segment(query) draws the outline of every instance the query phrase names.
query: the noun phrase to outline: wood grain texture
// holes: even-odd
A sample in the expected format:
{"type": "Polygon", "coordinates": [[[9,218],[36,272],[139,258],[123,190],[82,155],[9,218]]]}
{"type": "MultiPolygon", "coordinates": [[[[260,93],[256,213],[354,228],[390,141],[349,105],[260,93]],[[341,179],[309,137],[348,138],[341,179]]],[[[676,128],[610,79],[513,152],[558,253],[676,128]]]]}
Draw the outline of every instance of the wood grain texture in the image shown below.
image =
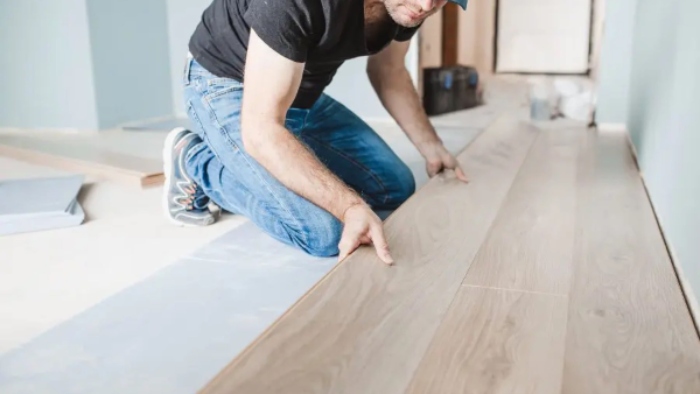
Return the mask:
{"type": "Polygon", "coordinates": [[[545,295],[506,290],[479,288],[464,286],[460,290],[435,336],[416,373],[408,393],[468,393],[481,394],[516,393],[555,394],[560,392],[565,339],[567,298],[562,296],[545,295]]]}
{"type": "Polygon", "coordinates": [[[535,131],[510,118],[502,118],[475,140],[458,158],[473,181],[466,186],[450,176],[435,177],[386,221],[386,234],[397,264],[390,268],[383,266],[370,248],[362,248],[338,265],[304,297],[205,387],[202,393],[353,393],[400,393],[406,390],[421,359],[461,283],[535,137],[535,131]]]}
{"type": "Polygon", "coordinates": [[[582,127],[576,129],[542,130],[522,168],[484,244],[481,248],[463,283],[471,285],[567,295],[569,291],[574,238],[576,163],[579,142],[586,132],[582,127]]]}
{"type": "Polygon", "coordinates": [[[81,144],[74,139],[63,141],[57,138],[52,140],[20,135],[6,134],[0,136],[0,155],[15,159],[65,170],[100,176],[105,178],[143,186],[154,186],[162,184],[164,180],[163,170],[161,161],[117,153],[92,145],[87,142],[81,144]]]}
{"type": "Polygon", "coordinates": [[[567,394],[612,393],[700,393],[700,344],[683,298],[666,249],[638,172],[635,166],[623,133],[591,134],[586,142],[585,154],[581,155],[578,182],[577,234],[575,245],[575,266],[569,308],[567,341],[562,392],[567,394]]]}

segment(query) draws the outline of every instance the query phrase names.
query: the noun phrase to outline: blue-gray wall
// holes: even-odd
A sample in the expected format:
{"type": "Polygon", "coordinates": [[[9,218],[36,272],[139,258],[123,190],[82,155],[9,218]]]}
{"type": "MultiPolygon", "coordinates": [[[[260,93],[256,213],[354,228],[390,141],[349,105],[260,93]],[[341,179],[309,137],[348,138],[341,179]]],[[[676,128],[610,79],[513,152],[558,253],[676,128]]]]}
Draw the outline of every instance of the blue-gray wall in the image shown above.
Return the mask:
{"type": "Polygon", "coordinates": [[[92,60],[86,4],[84,0],[0,0],[0,127],[43,128],[70,128],[93,129],[97,127],[96,105],[93,86],[92,60]]]}
{"type": "Polygon", "coordinates": [[[41,128],[65,128],[91,130],[110,128],[129,121],[172,115],[172,93],[171,89],[166,4],[164,0],[141,1],[136,0],[105,1],[101,0],[0,0],[0,127],[41,128]]]}
{"type": "Polygon", "coordinates": [[[631,81],[629,118],[628,123],[650,193],[671,246],[684,273],[695,292],[696,299],[700,299],[700,155],[700,79],[700,25],[696,19],[700,14],[700,4],[698,0],[661,1],[639,0],[637,12],[631,81]]]}
{"type": "MultiPolygon", "coordinates": [[[[0,89],[0,127],[98,129],[112,128],[122,124],[176,115],[184,116],[181,79],[188,42],[204,10],[213,0],[122,0],[118,1],[90,0],[0,0],[0,89]]],[[[383,109],[366,76],[365,70],[366,58],[349,60],[339,71],[327,92],[363,117],[389,119],[388,113],[383,109]]],[[[417,42],[413,41],[407,60],[407,64],[415,82],[418,74],[417,42]]]]}
{"type": "Polygon", "coordinates": [[[637,0],[606,0],[604,40],[602,44],[601,53],[600,81],[598,96],[598,109],[596,115],[597,123],[625,124],[627,118],[630,75],[632,64],[632,54],[637,0]]]}
{"type": "Polygon", "coordinates": [[[136,120],[168,116],[172,114],[172,94],[170,78],[166,0],[118,0],[114,1],[96,0],[87,0],[93,67],[98,114],[99,128],[111,128],[123,123],[136,120]]]}
{"type": "MultiPolygon", "coordinates": [[[[602,56],[602,69],[617,73],[617,78],[602,78],[600,92],[604,95],[599,102],[599,114],[610,114],[615,122],[626,123],[634,143],[649,192],[677,263],[694,291],[696,300],[700,298],[700,126],[700,23],[696,20],[700,12],[700,0],[659,1],[639,0],[629,2],[627,9],[608,15],[604,45],[613,56],[602,56]],[[630,61],[619,66],[619,54],[627,54],[630,48],[627,39],[621,40],[614,27],[627,24],[630,15],[635,15],[630,61]],[[619,100],[608,100],[607,93],[620,91],[619,100]],[[631,64],[629,72],[610,71],[617,67],[624,69],[625,64],[631,64]],[[625,85],[630,88],[625,95],[625,85]]],[[[609,0],[610,6],[620,0],[609,0]]]]}
{"type": "Polygon", "coordinates": [[[202,12],[211,4],[212,0],[167,0],[167,9],[170,62],[170,79],[173,95],[172,105],[174,114],[181,117],[187,116],[183,100],[183,88],[182,84],[183,72],[190,38],[201,18],[202,12]]]}

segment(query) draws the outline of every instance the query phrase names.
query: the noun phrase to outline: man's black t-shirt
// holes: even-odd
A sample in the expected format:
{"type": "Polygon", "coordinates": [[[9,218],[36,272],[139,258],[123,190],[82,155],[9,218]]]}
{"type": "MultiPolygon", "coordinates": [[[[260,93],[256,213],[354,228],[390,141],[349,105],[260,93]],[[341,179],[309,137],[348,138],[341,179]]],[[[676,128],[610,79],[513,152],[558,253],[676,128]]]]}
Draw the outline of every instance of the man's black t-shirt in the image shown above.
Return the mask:
{"type": "Polygon", "coordinates": [[[308,108],[316,101],[344,61],[353,58],[377,53],[393,40],[406,41],[412,37],[417,28],[404,28],[392,22],[368,46],[365,34],[364,0],[215,0],[204,12],[202,18],[189,43],[190,52],[200,64],[213,74],[242,81],[250,29],[254,29],[263,41],[280,54],[294,61],[306,63],[300,88],[293,104],[294,107],[308,108]]]}

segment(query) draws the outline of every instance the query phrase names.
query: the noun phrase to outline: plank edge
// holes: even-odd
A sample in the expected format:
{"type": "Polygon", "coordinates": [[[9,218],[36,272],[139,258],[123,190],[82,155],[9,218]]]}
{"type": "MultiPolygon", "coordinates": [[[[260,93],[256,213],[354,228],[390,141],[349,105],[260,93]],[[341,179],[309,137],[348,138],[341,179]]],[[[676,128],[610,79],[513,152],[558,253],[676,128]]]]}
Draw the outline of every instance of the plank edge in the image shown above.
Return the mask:
{"type": "Polygon", "coordinates": [[[151,173],[135,171],[105,164],[85,160],[72,157],[48,153],[38,150],[14,146],[0,143],[0,155],[12,159],[36,165],[52,167],[57,167],[66,171],[76,171],[99,176],[104,176],[105,178],[133,184],[137,184],[142,187],[157,186],[164,183],[164,172],[151,173]]]}

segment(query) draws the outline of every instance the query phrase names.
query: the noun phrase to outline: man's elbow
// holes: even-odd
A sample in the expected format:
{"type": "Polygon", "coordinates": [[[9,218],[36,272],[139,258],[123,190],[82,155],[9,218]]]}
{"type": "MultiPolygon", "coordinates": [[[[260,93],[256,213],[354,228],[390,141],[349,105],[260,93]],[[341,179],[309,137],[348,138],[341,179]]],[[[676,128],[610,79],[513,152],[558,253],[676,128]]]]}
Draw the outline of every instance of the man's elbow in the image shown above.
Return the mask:
{"type": "Polygon", "coordinates": [[[262,134],[264,133],[263,129],[260,125],[261,121],[257,119],[246,116],[241,116],[241,139],[245,152],[256,160],[259,160],[264,150],[262,134]]]}
{"type": "Polygon", "coordinates": [[[284,120],[279,120],[272,116],[264,116],[257,114],[248,115],[243,113],[241,117],[241,135],[242,147],[246,153],[261,163],[270,157],[269,151],[271,146],[275,145],[275,136],[280,127],[284,128],[284,120]]]}

